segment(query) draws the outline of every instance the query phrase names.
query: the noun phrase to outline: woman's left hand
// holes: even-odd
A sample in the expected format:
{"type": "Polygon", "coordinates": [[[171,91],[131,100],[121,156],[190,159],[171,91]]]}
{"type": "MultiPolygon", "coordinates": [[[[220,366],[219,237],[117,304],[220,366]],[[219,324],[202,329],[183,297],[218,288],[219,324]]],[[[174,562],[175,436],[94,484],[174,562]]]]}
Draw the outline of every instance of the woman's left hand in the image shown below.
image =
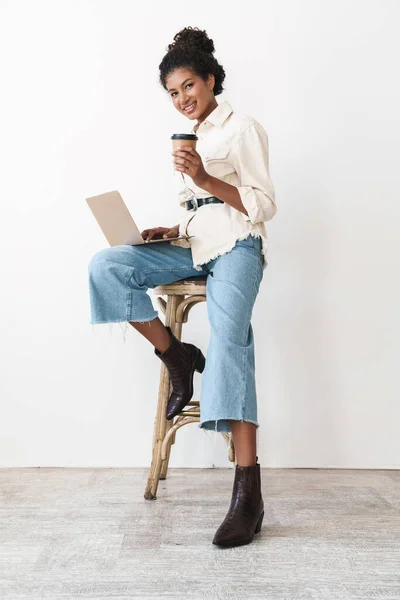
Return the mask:
{"type": "Polygon", "coordinates": [[[196,150],[188,146],[182,146],[172,152],[174,159],[175,169],[184,173],[185,174],[190,176],[197,187],[203,187],[207,182],[210,176],[205,169],[200,156],[196,150]]]}

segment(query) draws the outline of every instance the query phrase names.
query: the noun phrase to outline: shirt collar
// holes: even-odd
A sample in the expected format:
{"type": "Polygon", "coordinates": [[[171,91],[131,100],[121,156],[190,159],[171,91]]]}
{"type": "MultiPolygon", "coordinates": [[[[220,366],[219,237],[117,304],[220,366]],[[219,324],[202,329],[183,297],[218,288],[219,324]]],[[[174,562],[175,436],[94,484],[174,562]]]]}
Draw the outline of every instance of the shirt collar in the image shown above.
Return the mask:
{"type": "Polygon", "coordinates": [[[200,126],[196,124],[192,130],[196,132],[203,123],[209,122],[217,127],[223,126],[222,125],[228,117],[233,111],[232,107],[226,99],[218,105],[208,116],[200,125],[200,126]]]}

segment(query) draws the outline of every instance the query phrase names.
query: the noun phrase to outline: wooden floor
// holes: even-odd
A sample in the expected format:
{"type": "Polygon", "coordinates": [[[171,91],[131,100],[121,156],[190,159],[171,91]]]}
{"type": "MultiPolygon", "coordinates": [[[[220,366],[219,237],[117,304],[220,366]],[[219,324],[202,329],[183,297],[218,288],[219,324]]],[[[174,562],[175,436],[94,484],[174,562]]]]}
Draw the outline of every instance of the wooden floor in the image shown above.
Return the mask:
{"type": "Polygon", "coordinates": [[[160,483],[156,501],[146,501],[143,496],[148,469],[0,469],[0,600],[86,599],[215,599],[343,600],[400,599],[400,471],[299,470],[262,469],[262,480],[265,514],[262,530],[250,545],[225,549],[212,545],[213,535],[228,510],[234,473],[232,469],[171,469],[166,480],[160,483]]]}

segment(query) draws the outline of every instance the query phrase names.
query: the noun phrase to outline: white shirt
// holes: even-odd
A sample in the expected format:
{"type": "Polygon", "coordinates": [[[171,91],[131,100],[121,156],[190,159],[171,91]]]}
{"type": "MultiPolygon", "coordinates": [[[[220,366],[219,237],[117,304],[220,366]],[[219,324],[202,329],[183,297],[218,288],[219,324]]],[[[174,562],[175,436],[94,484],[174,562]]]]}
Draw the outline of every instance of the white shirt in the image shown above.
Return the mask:
{"type": "MultiPolygon", "coordinates": [[[[231,250],[234,246],[237,240],[246,238],[249,234],[262,239],[263,270],[267,265],[267,235],[265,223],[276,214],[275,192],[269,173],[269,156],[267,132],[253,117],[234,111],[228,101],[222,101],[200,125],[196,124],[192,130],[198,137],[196,149],[202,159],[206,171],[211,175],[238,188],[241,200],[249,215],[246,215],[228,204],[213,204],[203,205],[195,211],[184,210],[179,226],[179,234],[195,236],[187,241],[170,242],[177,245],[191,247],[194,268],[201,271],[201,265],[231,250]]],[[[179,178],[180,187],[178,195],[181,206],[195,194],[197,198],[210,197],[210,193],[195,185],[190,177],[176,170],[175,176],[179,178]]]]}

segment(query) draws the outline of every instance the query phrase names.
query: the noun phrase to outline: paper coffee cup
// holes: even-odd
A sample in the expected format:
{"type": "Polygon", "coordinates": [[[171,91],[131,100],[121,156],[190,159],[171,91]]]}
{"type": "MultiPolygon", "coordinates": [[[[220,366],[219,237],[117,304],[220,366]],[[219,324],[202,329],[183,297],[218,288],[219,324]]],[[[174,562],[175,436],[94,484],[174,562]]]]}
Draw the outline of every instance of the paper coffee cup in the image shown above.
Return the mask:
{"type": "Polygon", "coordinates": [[[177,149],[178,146],[190,146],[195,149],[196,149],[196,143],[198,139],[198,138],[196,134],[173,134],[171,137],[172,140],[173,150],[177,149]]]}

